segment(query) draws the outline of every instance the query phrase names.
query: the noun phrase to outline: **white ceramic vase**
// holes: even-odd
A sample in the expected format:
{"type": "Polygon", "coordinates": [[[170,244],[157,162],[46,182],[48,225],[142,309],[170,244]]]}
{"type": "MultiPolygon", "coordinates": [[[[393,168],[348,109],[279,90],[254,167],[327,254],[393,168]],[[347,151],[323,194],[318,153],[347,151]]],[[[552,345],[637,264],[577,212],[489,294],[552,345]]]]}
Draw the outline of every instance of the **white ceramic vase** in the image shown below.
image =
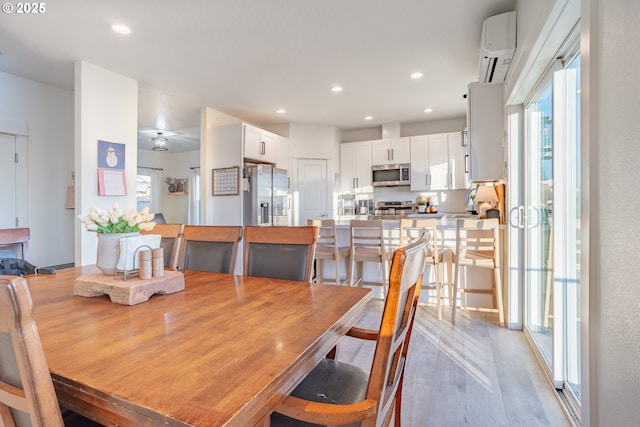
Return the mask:
{"type": "Polygon", "coordinates": [[[120,256],[120,239],[124,237],[129,237],[139,235],[139,232],[135,232],[131,233],[97,233],[98,241],[96,265],[105,275],[114,275],[120,256]]]}

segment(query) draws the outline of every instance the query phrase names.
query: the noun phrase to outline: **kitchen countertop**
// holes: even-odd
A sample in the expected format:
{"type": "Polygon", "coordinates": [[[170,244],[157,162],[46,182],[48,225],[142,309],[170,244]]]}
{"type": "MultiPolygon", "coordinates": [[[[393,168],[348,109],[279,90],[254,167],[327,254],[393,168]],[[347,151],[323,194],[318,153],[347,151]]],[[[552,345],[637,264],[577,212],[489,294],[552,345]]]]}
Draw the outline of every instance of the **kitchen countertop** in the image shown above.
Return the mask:
{"type": "MultiPolygon", "coordinates": [[[[450,228],[451,226],[455,226],[455,220],[463,218],[472,219],[476,219],[478,215],[473,215],[467,212],[458,212],[454,213],[440,212],[439,213],[419,214],[420,213],[410,214],[406,216],[409,219],[428,219],[433,218],[439,220],[439,226],[443,228],[450,228]]],[[[398,229],[400,219],[383,219],[383,229],[398,229]]],[[[344,218],[336,219],[336,228],[345,229],[349,227],[350,219],[344,218]]],[[[357,218],[361,220],[365,218],[357,218]]]]}

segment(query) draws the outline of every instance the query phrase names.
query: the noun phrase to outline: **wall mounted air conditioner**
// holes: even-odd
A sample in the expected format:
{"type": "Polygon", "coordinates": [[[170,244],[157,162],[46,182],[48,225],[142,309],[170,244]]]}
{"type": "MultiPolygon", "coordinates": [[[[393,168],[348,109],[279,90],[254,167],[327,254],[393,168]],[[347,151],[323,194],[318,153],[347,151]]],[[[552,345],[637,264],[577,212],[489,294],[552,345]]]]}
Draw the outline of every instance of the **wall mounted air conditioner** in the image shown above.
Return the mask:
{"type": "Polygon", "coordinates": [[[510,64],[516,49],[516,12],[514,11],[490,17],[484,20],[481,37],[481,54],[478,80],[482,83],[500,83],[504,82],[510,64]]]}

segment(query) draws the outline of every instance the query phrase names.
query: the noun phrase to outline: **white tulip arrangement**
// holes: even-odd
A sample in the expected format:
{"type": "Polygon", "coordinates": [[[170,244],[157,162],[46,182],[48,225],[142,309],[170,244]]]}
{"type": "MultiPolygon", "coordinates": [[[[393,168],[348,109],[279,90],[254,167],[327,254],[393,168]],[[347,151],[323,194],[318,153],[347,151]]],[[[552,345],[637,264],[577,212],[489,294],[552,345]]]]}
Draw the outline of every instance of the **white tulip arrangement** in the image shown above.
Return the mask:
{"type": "Polygon", "coordinates": [[[105,210],[94,207],[90,208],[89,214],[85,215],[78,215],[78,219],[84,224],[86,230],[98,233],[110,234],[117,233],[127,233],[152,230],[156,224],[153,220],[155,214],[149,213],[149,209],[146,207],[139,212],[134,209],[122,210],[116,202],[111,209],[105,210]]]}

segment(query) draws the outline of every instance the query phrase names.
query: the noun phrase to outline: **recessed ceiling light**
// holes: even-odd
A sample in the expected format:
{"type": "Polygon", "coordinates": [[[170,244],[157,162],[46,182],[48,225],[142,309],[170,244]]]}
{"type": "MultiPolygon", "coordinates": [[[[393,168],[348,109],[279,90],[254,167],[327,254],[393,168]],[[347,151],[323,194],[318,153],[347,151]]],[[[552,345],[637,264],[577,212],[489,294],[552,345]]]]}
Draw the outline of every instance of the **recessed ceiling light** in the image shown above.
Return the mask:
{"type": "Polygon", "coordinates": [[[331,89],[332,92],[337,93],[342,92],[343,90],[343,88],[339,86],[333,86],[331,89]]]}
{"type": "Polygon", "coordinates": [[[434,110],[431,108],[427,108],[423,111],[426,113],[430,113],[434,110]]]}
{"type": "Polygon", "coordinates": [[[113,24],[111,27],[113,31],[119,34],[126,35],[130,34],[131,33],[131,29],[127,26],[123,24],[113,24]]]}
{"type": "Polygon", "coordinates": [[[286,113],[286,110],[282,108],[280,108],[275,111],[279,114],[283,114],[286,113]]]}
{"type": "Polygon", "coordinates": [[[414,72],[410,74],[410,78],[414,79],[418,79],[424,76],[422,72],[414,72]]]}
{"type": "Polygon", "coordinates": [[[369,121],[373,119],[373,117],[371,116],[365,116],[364,119],[365,120],[369,121]]]}

